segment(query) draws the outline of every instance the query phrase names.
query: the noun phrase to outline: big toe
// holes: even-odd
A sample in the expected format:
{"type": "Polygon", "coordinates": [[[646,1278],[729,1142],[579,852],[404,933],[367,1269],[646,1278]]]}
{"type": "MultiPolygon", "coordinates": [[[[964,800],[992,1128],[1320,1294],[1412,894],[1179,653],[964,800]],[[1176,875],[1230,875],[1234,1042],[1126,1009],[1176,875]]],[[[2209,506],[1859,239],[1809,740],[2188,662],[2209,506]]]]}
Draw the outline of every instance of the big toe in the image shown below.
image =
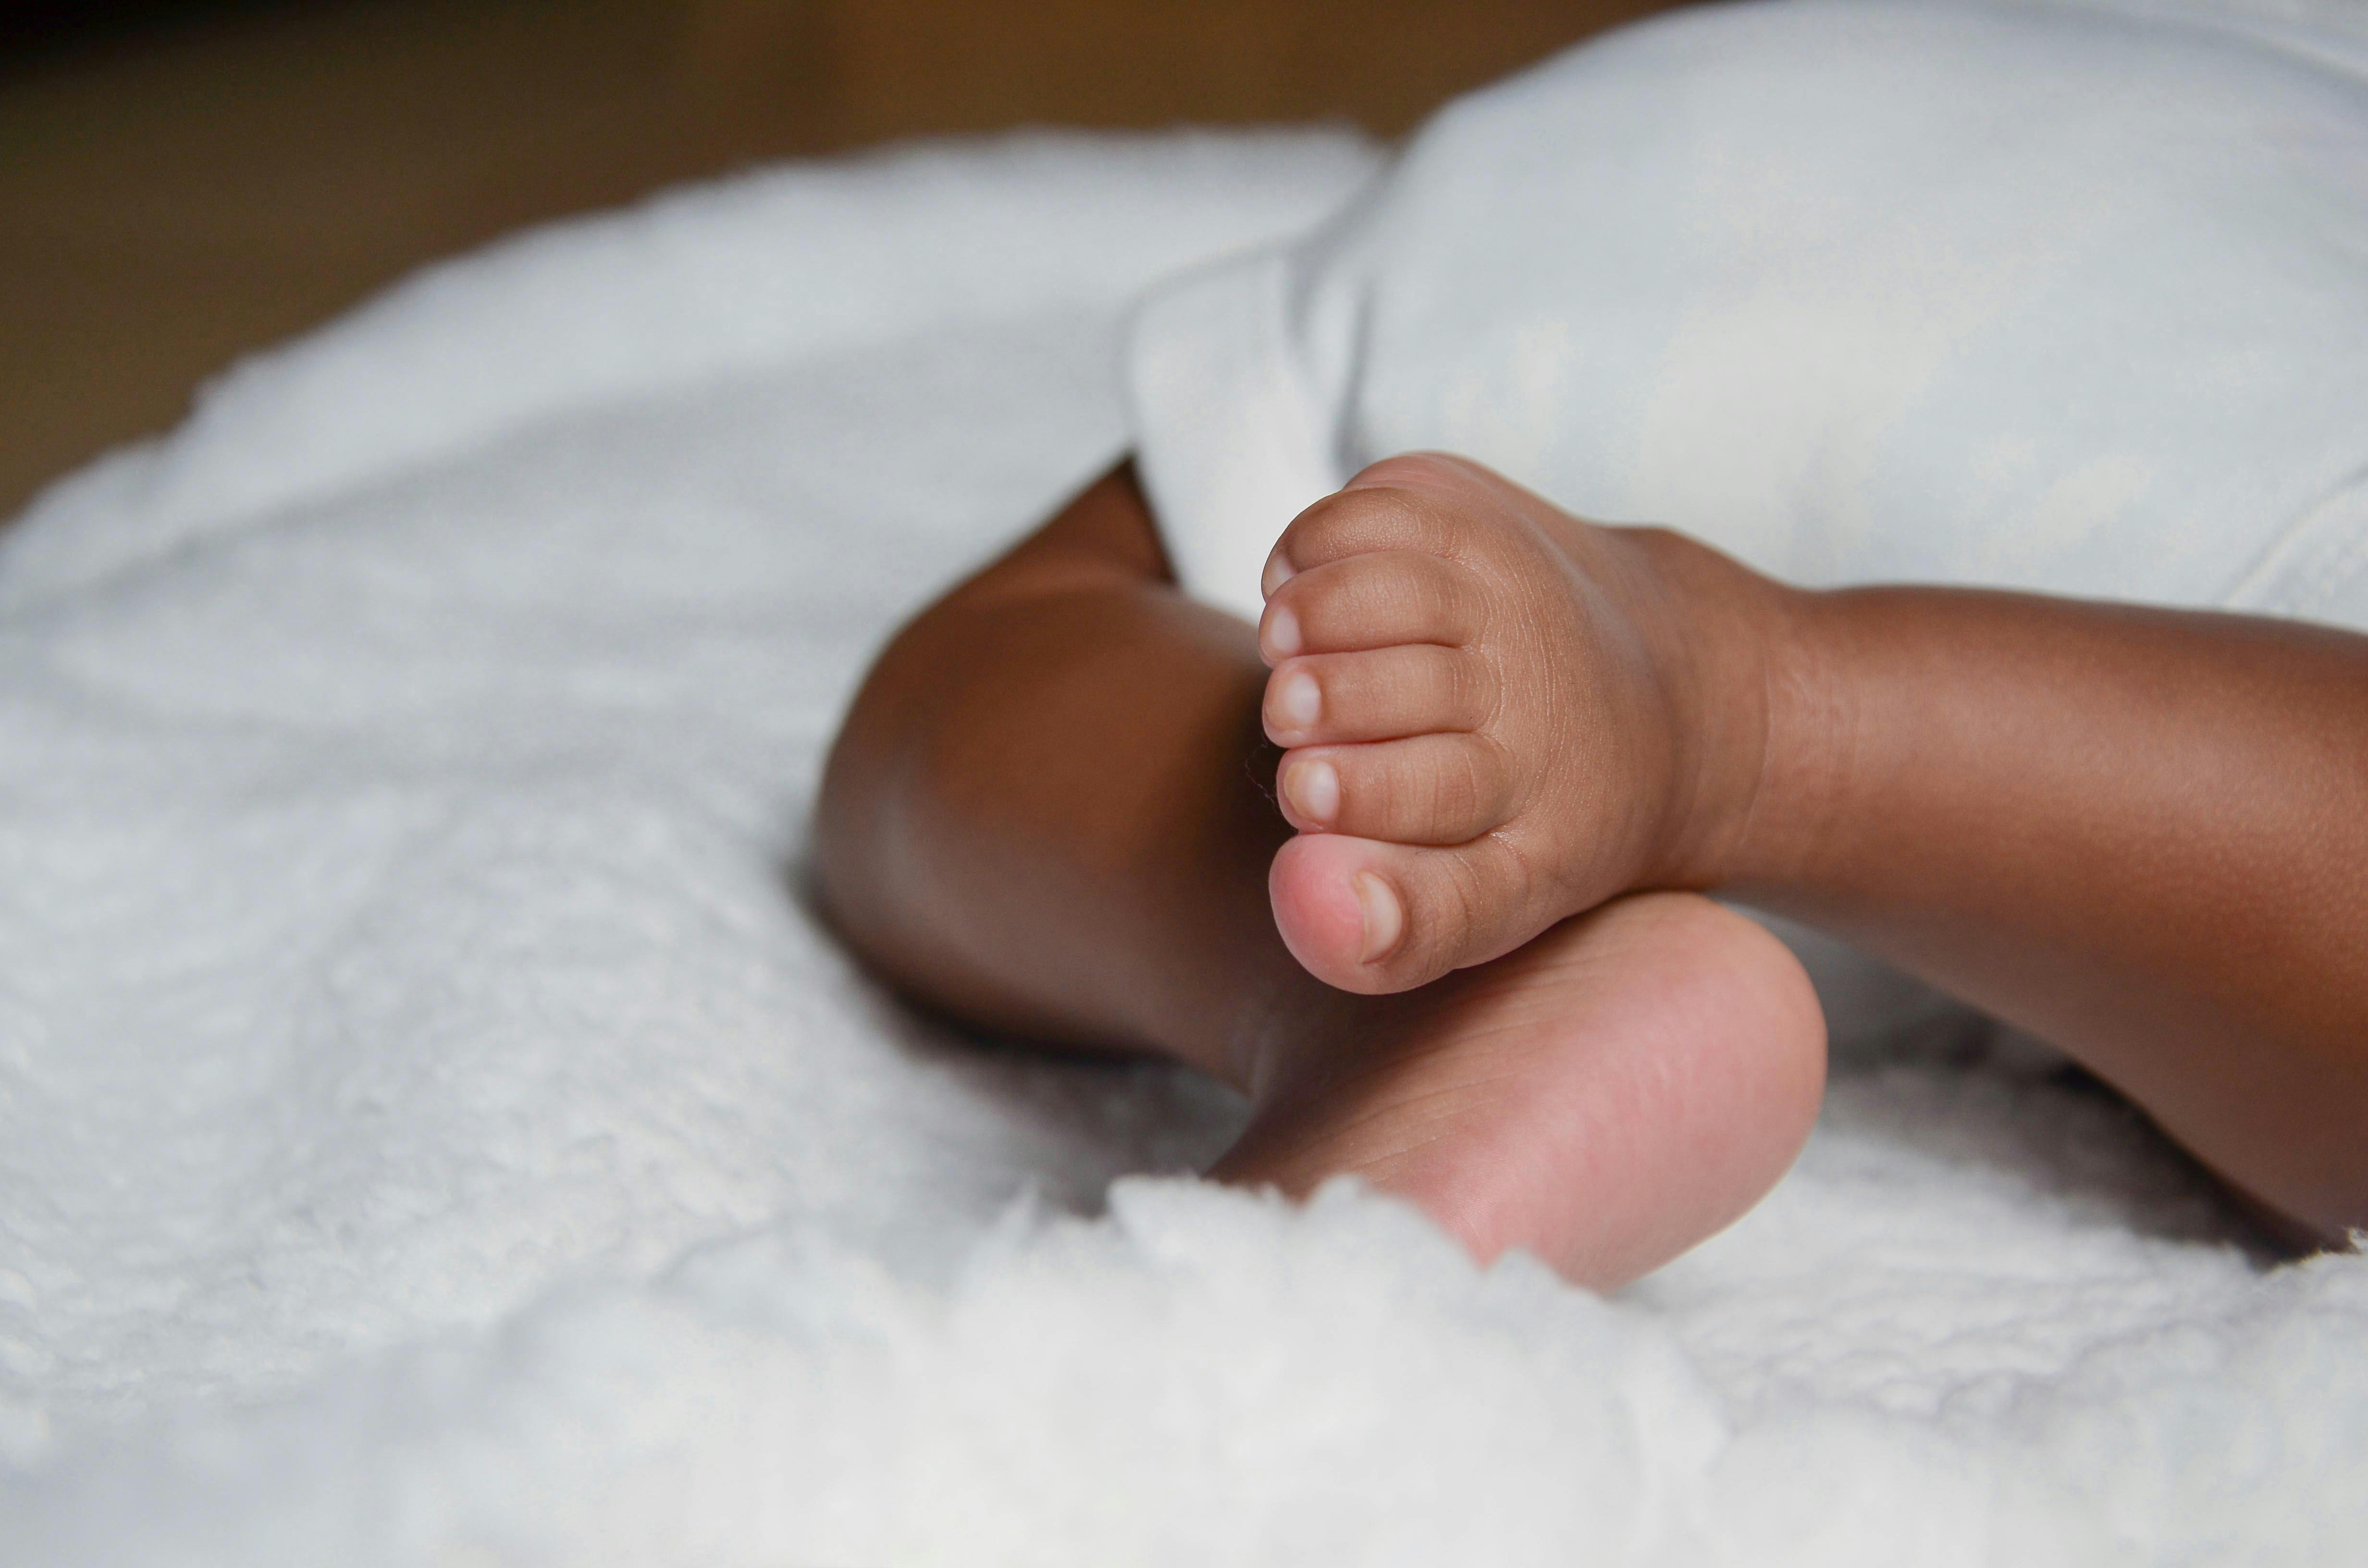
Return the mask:
{"type": "Polygon", "coordinates": [[[1395,993],[1417,987],[1452,971],[1489,960],[1515,949],[1552,923],[1511,850],[1493,837],[1447,848],[1420,847],[1334,834],[1304,834],[1277,851],[1269,871],[1269,896],[1277,928],[1293,957],[1315,977],[1341,990],[1365,994],[1395,993]]]}

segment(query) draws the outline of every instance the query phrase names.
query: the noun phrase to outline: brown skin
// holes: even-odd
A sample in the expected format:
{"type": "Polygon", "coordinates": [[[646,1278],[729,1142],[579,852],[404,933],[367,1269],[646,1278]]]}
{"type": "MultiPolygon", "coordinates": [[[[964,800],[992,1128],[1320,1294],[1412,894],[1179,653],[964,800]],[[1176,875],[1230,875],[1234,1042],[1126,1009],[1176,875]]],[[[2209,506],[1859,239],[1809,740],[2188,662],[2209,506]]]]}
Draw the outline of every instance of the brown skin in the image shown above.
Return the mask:
{"type": "Polygon", "coordinates": [[[1259,737],[1256,710],[1264,676],[1248,627],[1178,595],[1132,475],[1122,472],[1092,485],[1039,532],[925,612],[884,651],[847,721],[825,771],[815,835],[820,888],[841,931],[884,973],[930,1004],[966,1020],[1054,1044],[1163,1051],[1236,1084],[1247,1081],[1240,1023],[1208,1007],[1206,997],[1238,993],[1244,1013],[1260,1011],[1276,993],[1310,1002],[1321,995],[1274,942],[1262,892],[1266,864],[1291,832],[1269,804],[1274,752],[1259,737]]]}
{"type": "Polygon", "coordinates": [[[1818,595],[1780,593],[1782,632],[1769,639],[1769,748],[1750,802],[1704,869],[1743,895],[1825,926],[2057,1045],[2143,1107],[2168,1133],[2305,1234],[2331,1240],[2368,1221],[2368,637],[2296,622],[1937,588],[1869,588],[1818,595]]]}
{"type": "Polygon", "coordinates": [[[1794,978],[1711,904],[1634,890],[1717,887],[1827,926],[2051,1040],[2122,1089],[2226,1177],[2312,1234],[2368,1221],[2368,638],[2290,623],[1948,589],[1791,590],[1675,534],[1584,525],[1468,463],[1426,458],[1381,465],[1292,526],[1267,622],[1272,687],[1247,627],[1175,594],[1141,495],[1123,469],[907,629],[883,655],[848,721],[825,778],[818,832],[823,892],[851,941],[895,982],[956,1016],[1053,1041],[1157,1049],[1251,1091],[1262,1115],[1221,1174],[1304,1188],[1330,1169],[1358,1169],[1429,1204],[1482,1254],[1518,1242],[1600,1283],[1647,1267],[1748,1206],[1805,1132],[1816,1076],[1794,978]],[[1610,1237],[1577,1233],[1511,1187],[1623,1180],[1608,1147],[1659,1117],[1690,1164],[1634,1146],[1634,1191],[1686,1211],[1610,1237]],[[1284,823],[1268,799],[1275,752],[1260,744],[1261,707],[1276,739],[1339,765],[1337,821],[1284,823]],[[1351,881],[1368,871],[1396,891],[1405,926],[1387,952],[1362,962],[1351,881]],[[1568,1122],[1599,1099],[1625,1108],[1574,1145],[1547,1119],[1464,1108],[1501,1080],[1568,1122]],[[1324,722],[1294,729],[1278,694],[1295,668],[1322,676],[1324,722]],[[1517,994],[1527,1010],[1477,1072],[1469,1022],[1517,994]],[[1668,1174],[1732,1146],[1746,1148],[1688,1210],[1668,1174]],[[1414,1104],[1459,1108],[1447,1131],[1404,1135],[1414,1104]],[[1541,1151],[1513,1173],[1477,1177],[1486,1148],[1541,1151]],[[1548,1016],[1583,1017],[1587,1042],[1546,1041],[1548,1016]],[[1276,605],[1297,610],[1293,648],[1275,645],[1276,605]],[[1646,1047],[1663,1015],[1693,1021],[1646,1047]]]}
{"type": "Polygon", "coordinates": [[[1239,1087],[1253,1102],[1249,1128],[1212,1175],[1297,1194],[1346,1172],[1421,1204],[1482,1258],[1520,1245],[1582,1282],[1610,1288],[1657,1266],[1737,1216],[1784,1171],[1814,1120],[1823,1080],[1823,1023],[1798,964],[1759,927],[1693,894],[1645,893],[1556,925],[1514,952],[1403,994],[1351,995],[1316,981],[1284,949],[1269,909],[1268,866],[1292,834],[1270,796],[1276,750],[1258,734],[1263,668],[1250,627],[1178,594],[1132,475],[1121,470],[1087,491],[1046,528],[923,614],[884,651],[849,716],[825,775],[816,837],[820,886],[838,926],[868,960],[916,998],[973,1023],[1070,1046],[1154,1051],[1196,1065],[1239,1087]]]}
{"type": "MultiPolygon", "coordinates": [[[[1286,848],[1276,868],[1277,912],[1294,950],[1336,985],[1392,990],[1512,948],[1567,912],[1634,887],[1717,888],[1831,930],[2055,1044],[2126,1094],[2229,1181],[2318,1236],[2368,1221],[2368,638],[2294,622],[1930,586],[1795,591],[1671,532],[1588,526],[1473,463],[1419,456],[1379,463],[1292,523],[1276,549],[1265,636],[1289,613],[1300,643],[1362,649],[1417,642],[1462,661],[1461,686],[1494,694],[1477,722],[1431,724],[1402,711],[1382,728],[1421,740],[1342,746],[1296,733],[1282,774],[1286,801],[1302,756],[1337,763],[1343,820],[1286,848]],[[1406,935],[1384,959],[1363,965],[1321,917],[1326,887],[1365,870],[1383,876],[1407,908],[1406,935]],[[1445,744],[1446,813],[1397,753],[1445,744]]],[[[1306,657],[1278,662],[1279,687],[1306,657]]]]}

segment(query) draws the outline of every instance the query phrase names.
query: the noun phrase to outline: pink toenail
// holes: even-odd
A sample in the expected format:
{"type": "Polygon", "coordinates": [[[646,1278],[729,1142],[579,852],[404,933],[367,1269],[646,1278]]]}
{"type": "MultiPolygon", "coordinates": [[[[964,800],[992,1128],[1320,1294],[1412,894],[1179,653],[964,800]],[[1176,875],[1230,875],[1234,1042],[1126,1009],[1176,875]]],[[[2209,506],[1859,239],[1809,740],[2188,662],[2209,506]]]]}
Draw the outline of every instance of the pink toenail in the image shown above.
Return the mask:
{"type": "Polygon", "coordinates": [[[1262,597],[1270,597],[1281,585],[1296,574],[1293,567],[1278,548],[1270,556],[1262,573],[1261,585],[1262,597]]]}
{"type": "Polygon", "coordinates": [[[1362,919],[1362,947],[1359,961],[1369,964],[1386,957],[1397,946],[1405,927],[1403,908],[1395,892],[1378,875],[1370,872],[1359,874],[1353,881],[1362,919]]]}
{"type": "Polygon", "coordinates": [[[1282,788],[1293,809],[1304,819],[1327,825],[1338,813],[1341,789],[1336,769],[1328,763],[1315,760],[1296,762],[1286,771],[1282,788]]]}
{"type": "Polygon", "coordinates": [[[1306,730],[1316,722],[1321,714],[1322,701],[1320,687],[1313,676],[1302,671],[1291,675],[1281,683],[1278,697],[1278,707],[1282,717],[1294,727],[1306,730]]]}
{"type": "Polygon", "coordinates": [[[1276,657],[1289,657],[1298,653],[1301,645],[1301,635],[1295,615],[1287,608],[1277,608],[1269,610],[1266,619],[1265,640],[1268,650],[1276,657]]]}

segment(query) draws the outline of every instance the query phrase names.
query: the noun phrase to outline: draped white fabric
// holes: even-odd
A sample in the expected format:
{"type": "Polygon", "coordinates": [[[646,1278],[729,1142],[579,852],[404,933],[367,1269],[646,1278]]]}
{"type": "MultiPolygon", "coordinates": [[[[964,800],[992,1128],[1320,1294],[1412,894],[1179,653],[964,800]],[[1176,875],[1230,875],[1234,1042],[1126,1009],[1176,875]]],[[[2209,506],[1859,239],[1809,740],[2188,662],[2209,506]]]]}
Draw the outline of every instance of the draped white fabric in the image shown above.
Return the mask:
{"type": "Polygon", "coordinates": [[[1185,278],[1150,301],[1136,329],[1133,368],[1145,469],[1179,564],[1197,592],[1253,615],[1264,556],[1294,511],[1378,456],[1432,448],[1474,455],[1584,516],[1676,525],[1791,581],[1944,581],[2282,613],[2368,627],[2368,10],[2333,4],[2281,19],[2257,11],[1813,0],[1677,10],[1456,104],[1419,135],[1391,176],[1322,233],[1185,278]]]}

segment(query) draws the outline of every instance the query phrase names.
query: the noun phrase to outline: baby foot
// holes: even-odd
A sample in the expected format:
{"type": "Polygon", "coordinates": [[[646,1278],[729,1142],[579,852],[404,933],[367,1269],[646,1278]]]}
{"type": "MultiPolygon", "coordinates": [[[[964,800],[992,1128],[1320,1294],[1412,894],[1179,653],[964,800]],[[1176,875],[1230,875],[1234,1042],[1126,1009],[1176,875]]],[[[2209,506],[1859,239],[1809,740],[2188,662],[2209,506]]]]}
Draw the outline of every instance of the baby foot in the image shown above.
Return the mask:
{"type": "Polygon", "coordinates": [[[1705,765],[1702,736],[1720,727],[1692,700],[1698,691],[1753,689],[1749,681],[1702,678],[1703,647],[1675,620],[1679,579],[1718,574],[1718,566],[1669,558],[1686,547],[1671,536],[1589,527],[1474,463],[1420,455],[1377,463],[1292,522],[1269,562],[1259,646],[1271,669],[1262,713],[1269,738],[1287,750],[1277,777],[1281,805],[1299,835],[1275,856],[1269,881],[1276,924],[1295,958],[1321,981],[1354,992],[1398,992],[1509,952],[1558,921],[1636,885],[1685,885],[1686,841],[1703,828],[1719,778],[1705,765]]]}
{"type": "Polygon", "coordinates": [[[1823,1085],[1826,1034],[1813,990],[1793,957],[1760,926],[1695,894],[1651,893],[1621,899],[1557,926],[1509,955],[1403,995],[1372,997],[1321,991],[1306,1011],[1278,1017],[1250,1085],[1255,1111],[1246,1134],[1212,1173],[1222,1179],[1304,1194],[1333,1175],[1349,1173],[1421,1206],[1484,1264],[1512,1246],[1531,1251],[1578,1283],[1607,1290],[1638,1277],[1725,1226],[1752,1205],[1788,1168],[1814,1123],[1823,1085]]]}

